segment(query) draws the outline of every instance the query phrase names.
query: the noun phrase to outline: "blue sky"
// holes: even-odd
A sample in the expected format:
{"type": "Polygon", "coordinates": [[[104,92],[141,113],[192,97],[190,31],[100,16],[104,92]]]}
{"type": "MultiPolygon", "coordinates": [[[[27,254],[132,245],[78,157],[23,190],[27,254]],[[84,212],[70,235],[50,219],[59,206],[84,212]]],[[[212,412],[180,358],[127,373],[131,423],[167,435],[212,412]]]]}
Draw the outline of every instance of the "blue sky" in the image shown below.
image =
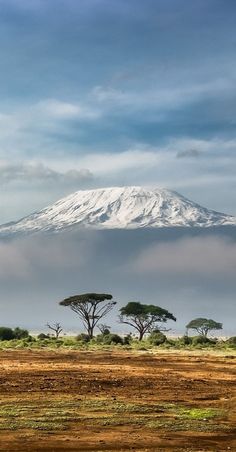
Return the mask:
{"type": "Polygon", "coordinates": [[[236,57],[236,5],[234,0],[199,0],[195,2],[184,0],[18,0],[0,0],[0,156],[1,212],[0,223],[21,217],[77,189],[116,185],[153,185],[173,189],[208,207],[235,214],[236,164],[236,57]]]}

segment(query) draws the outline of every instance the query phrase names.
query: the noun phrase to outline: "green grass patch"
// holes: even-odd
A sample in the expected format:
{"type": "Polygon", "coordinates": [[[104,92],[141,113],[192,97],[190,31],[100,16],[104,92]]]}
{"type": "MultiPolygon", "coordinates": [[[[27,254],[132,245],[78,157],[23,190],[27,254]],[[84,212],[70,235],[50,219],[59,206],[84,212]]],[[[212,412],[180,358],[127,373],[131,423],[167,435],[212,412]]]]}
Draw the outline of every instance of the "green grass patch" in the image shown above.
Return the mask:
{"type": "Polygon", "coordinates": [[[203,431],[209,432],[219,430],[224,430],[229,427],[223,422],[219,426],[214,419],[220,416],[224,420],[225,413],[221,410],[211,408],[189,407],[171,403],[152,404],[135,402],[133,403],[122,400],[115,400],[110,398],[98,399],[99,398],[71,400],[66,398],[63,400],[49,400],[42,403],[24,402],[18,401],[14,403],[0,404],[0,430],[22,430],[26,429],[52,431],[51,432],[70,429],[75,430],[84,425],[91,426],[130,426],[130,425],[143,427],[151,429],[166,429],[176,431],[182,430],[203,431]]]}
{"type": "Polygon", "coordinates": [[[224,411],[211,408],[191,408],[181,407],[177,409],[177,413],[176,413],[178,417],[183,419],[200,420],[207,420],[212,419],[216,417],[223,416],[223,412],[224,411]]]}

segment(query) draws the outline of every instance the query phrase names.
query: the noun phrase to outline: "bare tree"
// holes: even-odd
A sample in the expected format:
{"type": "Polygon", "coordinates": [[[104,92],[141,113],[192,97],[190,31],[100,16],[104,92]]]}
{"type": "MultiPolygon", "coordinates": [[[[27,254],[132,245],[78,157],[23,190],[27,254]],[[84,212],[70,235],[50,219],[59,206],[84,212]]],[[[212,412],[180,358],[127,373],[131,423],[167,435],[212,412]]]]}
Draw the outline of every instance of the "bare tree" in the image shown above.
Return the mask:
{"type": "Polygon", "coordinates": [[[46,326],[53,331],[54,331],[56,339],[58,339],[58,338],[60,334],[63,330],[63,329],[60,324],[61,323],[57,322],[51,325],[48,322],[46,326]]]}

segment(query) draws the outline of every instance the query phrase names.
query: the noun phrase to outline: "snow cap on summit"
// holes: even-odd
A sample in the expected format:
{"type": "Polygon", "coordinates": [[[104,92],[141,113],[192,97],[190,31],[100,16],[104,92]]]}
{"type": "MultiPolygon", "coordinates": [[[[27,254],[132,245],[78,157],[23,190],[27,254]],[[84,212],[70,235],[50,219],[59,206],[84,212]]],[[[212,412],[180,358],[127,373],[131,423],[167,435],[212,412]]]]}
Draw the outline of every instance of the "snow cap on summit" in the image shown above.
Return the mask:
{"type": "Polygon", "coordinates": [[[0,235],[7,235],[13,233],[24,233],[50,231],[54,232],[68,229],[73,230],[79,227],[98,229],[127,229],[173,227],[208,227],[224,225],[236,225],[236,218],[222,213],[207,209],[170,190],[135,186],[127,186],[125,187],[113,187],[78,191],[58,201],[54,204],[40,211],[28,216],[17,222],[0,227],[0,235]]]}

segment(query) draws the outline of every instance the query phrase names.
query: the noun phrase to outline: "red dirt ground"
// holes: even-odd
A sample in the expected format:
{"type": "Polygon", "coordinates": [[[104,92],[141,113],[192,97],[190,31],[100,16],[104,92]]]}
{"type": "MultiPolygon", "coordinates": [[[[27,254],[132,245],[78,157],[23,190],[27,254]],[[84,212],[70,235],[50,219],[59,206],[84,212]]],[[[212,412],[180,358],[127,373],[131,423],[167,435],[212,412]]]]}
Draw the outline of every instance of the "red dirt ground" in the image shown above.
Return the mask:
{"type": "Polygon", "coordinates": [[[159,352],[155,353],[126,351],[86,351],[11,350],[0,352],[1,365],[0,376],[0,451],[14,451],[123,451],[191,451],[201,452],[236,451],[236,432],[235,383],[236,355],[223,355],[189,352],[159,352]],[[199,419],[192,419],[190,410],[195,409],[208,413],[208,409],[216,411],[217,416],[212,418],[199,414],[199,419]]]}

